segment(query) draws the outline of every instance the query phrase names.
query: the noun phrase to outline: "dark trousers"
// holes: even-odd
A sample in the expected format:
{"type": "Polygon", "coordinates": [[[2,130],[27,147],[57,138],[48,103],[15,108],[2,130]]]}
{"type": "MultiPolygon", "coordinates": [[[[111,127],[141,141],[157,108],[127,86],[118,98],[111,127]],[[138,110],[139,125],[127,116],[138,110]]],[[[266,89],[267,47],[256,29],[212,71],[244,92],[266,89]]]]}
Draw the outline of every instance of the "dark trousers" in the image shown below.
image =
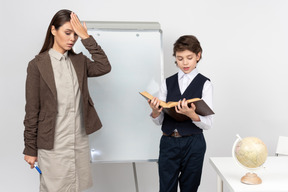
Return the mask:
{"type": "Polygon", "coordinates": [[[185,137],[180,137],[162,136],[160,141],[159,166],[160,192],[177,192],[177,186],[179,181],[180,191],[183,192],[197,192],[198,187],[200,184],[204,157],[206,149],[206,144],[203,133],[185,137]]]}

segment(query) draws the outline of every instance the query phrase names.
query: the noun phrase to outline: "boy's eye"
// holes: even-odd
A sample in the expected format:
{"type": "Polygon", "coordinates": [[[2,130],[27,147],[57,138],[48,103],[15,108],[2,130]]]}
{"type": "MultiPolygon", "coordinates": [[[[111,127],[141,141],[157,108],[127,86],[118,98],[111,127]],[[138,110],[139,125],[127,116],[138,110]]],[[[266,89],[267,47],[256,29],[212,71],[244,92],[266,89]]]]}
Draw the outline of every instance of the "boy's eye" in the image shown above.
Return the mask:
{"type": "Polygon", "coordinates": [[[192,60],[194,58],[192,57],[188,57],[188,60],[192,60]]]}

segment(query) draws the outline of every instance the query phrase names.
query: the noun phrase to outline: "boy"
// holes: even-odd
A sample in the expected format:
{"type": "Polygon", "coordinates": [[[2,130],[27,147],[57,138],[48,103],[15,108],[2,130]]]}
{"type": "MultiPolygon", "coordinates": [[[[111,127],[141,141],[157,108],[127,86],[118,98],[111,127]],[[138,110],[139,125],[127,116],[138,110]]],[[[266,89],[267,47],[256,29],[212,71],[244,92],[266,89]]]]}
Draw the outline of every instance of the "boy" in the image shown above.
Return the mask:
{"type": "Polygon", "coordinates": [[[196,192],[200,183],[202,171],[204,156],[206,149],[206,144],[203,131],[211,128],[213,119],[213,115],[205,116],[201,116],[195,113],[195,104],[188,107],[186,99],[196,98],[202,98],[209,106],[212,110],[212,101],[213,87],[209,79],[198,72],[196,67],[202,56],[202,49],[199,42],[195,36],[190,35],[186,35],[180,37],[174,44],[173,55],[176,59],[176,64],[179,68],[179,72],[167,78],[162,84],[159,93],[159,99],[156,97],[148,101],[152,111],[151,116],[154,122],[158,125],[162,125],[162,129],[163,135],[160,140],[159,165],[160,192],[177,192],[178,181],[181,192],[196,192]],[[179,113],[187,116],[191,119],[184,121],[177,121],[168,115],[162,112],[162,108],[159,108],[160,100],[167,101],[179,101],[175,109],[179,113]]]}

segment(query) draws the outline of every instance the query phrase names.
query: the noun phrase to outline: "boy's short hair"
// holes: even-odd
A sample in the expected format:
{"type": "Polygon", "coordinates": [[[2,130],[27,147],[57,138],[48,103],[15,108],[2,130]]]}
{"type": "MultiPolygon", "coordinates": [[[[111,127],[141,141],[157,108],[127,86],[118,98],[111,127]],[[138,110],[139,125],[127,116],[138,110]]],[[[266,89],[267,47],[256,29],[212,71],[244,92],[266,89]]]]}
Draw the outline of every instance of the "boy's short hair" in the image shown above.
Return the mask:
{"type": "Polygon", "coordinates": [[[202,49],[200,43],[196,37],[192,35],[186,35],[179,37],[177,41],[174,44],[173,52],[173,56],[176,56],[176,52],[181,51],[189,50],[190,51],[196,54],[197,55],[200,51],[201,53],[200,57],[199,62],[202,57],[202,49]]]}

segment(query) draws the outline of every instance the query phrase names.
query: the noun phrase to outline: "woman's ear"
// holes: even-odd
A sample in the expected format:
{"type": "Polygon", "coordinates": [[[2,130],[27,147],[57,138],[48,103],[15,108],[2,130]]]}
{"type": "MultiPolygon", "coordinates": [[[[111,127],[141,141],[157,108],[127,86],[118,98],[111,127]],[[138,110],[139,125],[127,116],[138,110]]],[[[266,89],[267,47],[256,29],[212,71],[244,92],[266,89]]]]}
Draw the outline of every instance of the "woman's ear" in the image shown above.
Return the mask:
{"type": "Polygon", "coordinates": [[[51,30],[52,35],[55,36],[56,30],[54,25],[52,25],[51,30]]]}

